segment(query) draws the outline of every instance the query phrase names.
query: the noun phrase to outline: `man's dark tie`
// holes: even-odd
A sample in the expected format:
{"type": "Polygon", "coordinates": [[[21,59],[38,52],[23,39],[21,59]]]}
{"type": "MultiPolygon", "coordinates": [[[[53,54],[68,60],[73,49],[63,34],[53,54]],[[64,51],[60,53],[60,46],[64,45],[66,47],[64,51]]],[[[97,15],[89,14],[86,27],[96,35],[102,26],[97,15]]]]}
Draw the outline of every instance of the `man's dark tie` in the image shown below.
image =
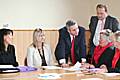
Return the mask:
{"type": "Polygon", "coordinates": [[[73,36],[71,49],[71,54],[72,62],[73,66],[76,62],[75,58],[74,45],[75,45],[74,40],[75,42],[74,36],[73,36]]]}

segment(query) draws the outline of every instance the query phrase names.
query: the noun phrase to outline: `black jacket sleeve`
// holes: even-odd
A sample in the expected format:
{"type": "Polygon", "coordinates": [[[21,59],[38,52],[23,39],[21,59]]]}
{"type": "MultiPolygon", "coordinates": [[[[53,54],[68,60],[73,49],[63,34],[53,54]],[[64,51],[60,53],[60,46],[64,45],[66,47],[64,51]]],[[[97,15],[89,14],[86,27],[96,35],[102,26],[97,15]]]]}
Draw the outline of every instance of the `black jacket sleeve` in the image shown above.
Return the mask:
{"type": "Polygon", "coordinates": [[[58,43],[55,50],[55,56],[57,61],[59,62],[60,59],[64,59],[65,57],[65,46],[64,37],[62,36],[66,35],[62,32],[61,28],[59,31],[59,38],[58,43]]]}
{"type": "Polygon", "coordinates": [[[16,60],[15,49],[15,48],[12,44],[11,46],[13,54],[13,58],[14,60],[12,64],[14,65],[12,66],[16,66],[14,67],[18,66],[18,62],[16,60]]]}

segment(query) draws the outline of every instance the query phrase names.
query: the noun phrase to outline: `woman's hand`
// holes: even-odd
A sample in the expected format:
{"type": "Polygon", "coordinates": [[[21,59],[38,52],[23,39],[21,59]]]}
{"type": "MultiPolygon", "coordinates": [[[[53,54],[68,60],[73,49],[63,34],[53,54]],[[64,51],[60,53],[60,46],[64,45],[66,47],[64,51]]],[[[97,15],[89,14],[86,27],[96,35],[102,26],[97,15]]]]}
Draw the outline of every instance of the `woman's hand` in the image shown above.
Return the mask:
{"type": "Polygon", "coordinates": [[[101,65],[100,67],[100,71],[99,69],[96,73],[104,73],[108,72],[106,65],[101,65]]]}

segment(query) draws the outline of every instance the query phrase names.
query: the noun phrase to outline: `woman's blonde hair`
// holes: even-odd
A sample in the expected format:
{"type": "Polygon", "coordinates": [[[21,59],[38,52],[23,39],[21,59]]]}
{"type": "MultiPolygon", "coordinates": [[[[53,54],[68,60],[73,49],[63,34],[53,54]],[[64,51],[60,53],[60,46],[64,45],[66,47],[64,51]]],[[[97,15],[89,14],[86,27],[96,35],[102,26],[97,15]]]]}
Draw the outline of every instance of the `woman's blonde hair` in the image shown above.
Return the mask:
{"type": "Polygon", "coordinates": [[[42,33],[42,29],[38,28],[36,28],[33,33],[33,46],[36,47],[37,43],[38,45],[37,40],[38,34],[41,34],[42,33]]]}

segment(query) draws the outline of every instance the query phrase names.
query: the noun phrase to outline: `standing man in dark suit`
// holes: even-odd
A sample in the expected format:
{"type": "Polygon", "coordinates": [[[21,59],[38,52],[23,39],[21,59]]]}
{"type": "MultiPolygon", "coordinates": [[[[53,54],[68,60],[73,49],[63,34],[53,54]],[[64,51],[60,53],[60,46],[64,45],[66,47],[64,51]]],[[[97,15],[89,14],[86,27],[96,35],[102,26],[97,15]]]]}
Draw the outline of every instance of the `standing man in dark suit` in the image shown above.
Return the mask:
{"type": "Polygon", "coordinates": [[[60,29],[59,32],[59,40],[57,45],[56,48],[55,52],[55,56],[58,62],[62,67],[66,67],[69,66],[70,62],[71,62],[73,66],[77,61],[81,62],[82,60],[85,61],[86,59],[86,50],[85,35],[85,29],[82,27],[78,26],[76,22],[71,20],[69,20],[66,22],[66,26],[60,29]]]}
{"type": "Polygon", "coordinates": [[[119,24],[116,18],[112,17],[109,15],[108,16],[107,9],[106,5],[100,4],[98,4],[96,8],[97,14],[97,16],[92,16],[90,21],[89,28],[91,33],[90,40],[90,46],[89,55],[91,55],[91,57],[94,51],[95,45],[96,47],[99,43],[100,35],[100,31],[104,29],[109,29],[113,31],[111,32],[114,32],[118,30],[118,26],[119,24]]]}

